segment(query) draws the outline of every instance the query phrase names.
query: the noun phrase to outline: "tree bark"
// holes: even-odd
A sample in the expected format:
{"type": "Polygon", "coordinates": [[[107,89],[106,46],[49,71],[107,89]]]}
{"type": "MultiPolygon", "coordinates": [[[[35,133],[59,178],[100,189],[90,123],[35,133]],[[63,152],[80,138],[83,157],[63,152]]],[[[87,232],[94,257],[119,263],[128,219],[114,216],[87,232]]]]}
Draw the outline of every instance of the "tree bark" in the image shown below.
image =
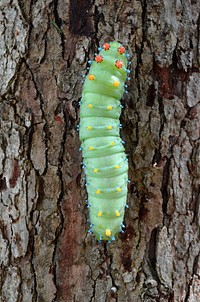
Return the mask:
{"type": "Polygon", "coordinates": [[[200,256],[199,252],[200,200],[200,47],[200,8],[198,0],[133,0],[113,1],[97,0],[93,1],[29,0],[1,0],[0,5],[0,195],[0,301],[5,302],[104,302],[155,301],[200,302],[200,256]],[[126,151],[129,157],[129,183],[128,205],[125,218],[126,229],[113,244],[99,244],[92,235],[87,233],[87,210],[84,202],[86,195],[81,167],[80,143],[76,129],[79,118],[79,102],[82,88],[81,79],[86,69],[88,58],[92,59],[98,46],[110,40],[118,40],[130,51],[132,64],[131,80],[128,84],[129,94],[121,101],[125,107],[121,117],[123,128],[121,134],[126,144],[126,151]]]}

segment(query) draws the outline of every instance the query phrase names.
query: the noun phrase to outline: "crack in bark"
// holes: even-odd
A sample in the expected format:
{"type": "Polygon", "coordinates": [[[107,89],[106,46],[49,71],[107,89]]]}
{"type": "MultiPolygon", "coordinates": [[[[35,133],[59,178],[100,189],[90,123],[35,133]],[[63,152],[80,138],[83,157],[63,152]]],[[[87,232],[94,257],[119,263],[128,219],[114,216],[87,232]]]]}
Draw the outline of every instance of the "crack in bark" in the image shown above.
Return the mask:
{"type": "Polygon", "coordinates": [[[54,0],[54,10],[55,24],[59,27],[57,28],[61,31],[58,32],[60,36],[61,41],[62,53],[62,57],[64,61],[65,53],[65,36],[61,28],[62,28],[62,24],[63,22],[59,15],[58,10],[58,1],[60,0],[54,0]]]}
{"type": "Polygon", "coordinates": [[[58,273],[59,266],[58,268],[57,265],[57,261],[59,252],[58,250],[59,242],[59,238],[63,230],[64,224],[64,218],[61,207],[61,202],[63,201],[64,197],[64,182],[62,170],[62,167],[64,159],[63,157],[64,155],[65,144],[67,132],[67,124],[65,114],[64,117],[64,122],[65,128],[63,132],[63,137],[61,143],[61,150],[60,155],[58,159],[59,165],[58,163],[58,168],[59,178],[61,183],[61,187],[60,194],[58,198],[57,206],[58,208],[60,220],[60,224],[56,230],[55,238],[55,242],[54,247],[55,245],[53,256],[53,262],[55,271],[54,276],[54,283],[56,286],[57,290],[54,300],[51,302],[55,301],[56,302],[58,297],[59,279],[58,277],[57,279],[58,273]]]}

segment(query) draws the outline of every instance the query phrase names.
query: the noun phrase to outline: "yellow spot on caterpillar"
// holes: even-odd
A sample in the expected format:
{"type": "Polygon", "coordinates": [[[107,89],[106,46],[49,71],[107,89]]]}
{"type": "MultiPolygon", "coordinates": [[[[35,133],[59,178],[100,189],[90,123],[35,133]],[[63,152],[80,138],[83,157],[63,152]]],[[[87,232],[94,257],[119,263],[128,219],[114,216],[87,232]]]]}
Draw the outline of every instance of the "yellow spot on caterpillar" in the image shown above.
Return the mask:
{"type": "Polygon", "coordinates": [[[102,211],[99,211],[97,215],[99,218],[102,216],[102,211]]]}
{"type": "Polygon", "coordinates": [[[112,110],[114,108],[111,106],[107,106],[108,111],[109,110],[112,110]]]}
{"type": "Polygon", "coordinates": [[[106,229],[105,234],[106,236],[110,237],[112,233],[110,229],[106,229]]]}
{"type": "Polygon", "coordinates": [[[100,194],[101,193],[100,189],[97,189],[96,194],[100,194]]]}
{"type": "Polygon", "coordinates": [[[89,150],[94,150],[94,147],[93,146],[89,146],[89,150]]]}
{"type": "Polygon", "coordinates": [[[96,173],[100,170],[95,168],[93,171],[95,173],[96,173]]]}
{"type": "Polygon", "coordinates": [[[120,212],[118,211],[115,212],[115,213],[118,218],[120,216],[120,212]]]}
{"type": "Polygon", "coordinates": [[[117,188],[117,192],[121,192],[123,190],[120,188],[121,187],[117,188]]]}
{"type": "Polygon", "coordinates": [[[94,106],[92,104],[88,104],[88,108],[90,109],[94,106]]]}
{"type": "Polygon", "coordinates": [[[112,140],[111,145],[114,146],[115,144],[114,140],[113,142],[112,140]]]}
{"type": "Polygon", "coordinates": [[[119,165],[115,165],[114,167],[115,169],[119,169],[121,167],[119,165]]]}
{"type": "Polygon", "coordinates": [[[95,78],[96,77],[92,74],[88,75],[88,77],[89,80],[94,80],[95,78]]]}
{"type": "Polygon", "coordinates": [[[91,126],[87,126],[87,128],[86,126],[87,130],[92,130],[94,128],[91,126]]]}
{"type": "Polygon", "coordinates": [[[114,87],[118,87],[120,84],[120,82],[118,81],[114,81],[113,84],[114,87]]]}
{"type": "Polygon", "coordinates": [[[108,130],[112,130],[113,127],[110,125],[108,126],[107,127],[108,130]]]}

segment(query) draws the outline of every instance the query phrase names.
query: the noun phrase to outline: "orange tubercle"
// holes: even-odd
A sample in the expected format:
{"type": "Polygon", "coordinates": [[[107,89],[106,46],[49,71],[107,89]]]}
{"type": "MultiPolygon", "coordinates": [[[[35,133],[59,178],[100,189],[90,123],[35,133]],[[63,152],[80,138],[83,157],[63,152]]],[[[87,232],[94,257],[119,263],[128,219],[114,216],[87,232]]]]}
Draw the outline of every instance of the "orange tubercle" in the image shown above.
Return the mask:
{"type": "Polygon", "coordinates": [[[109,43],[104,43],[103,48],[106,52],[108,49],[109,51],[110,47],[109,43]]]}
{"type": "Polygon", "coordinates": [[[117,60],[115,64],[116,67],[120,69],[121,68],[125,65],[124,64],[121,60],[117,60]]]}
{"type": "Polygon", "coordinates": [[[101,63],[103,61],[103,57],[101,55],[97,55],[95,58],[95,60],[97,63],[101,63]]]}
{"type": "Polygon", "coordinates": [[[118,81],[114,81],[113,84],[114,87],[118,87],[120,84],[120,82],[118,81]]]}
{"type": "Polygon", "coordinates": [[[118,51],[121,55],[122,54],[125,52],[125,48],[122,46],[121,45],[118,49],[118,51]]]}
{"type": "Polygon", "coordinates": [[[94,80],[95,78],[96,77],[92,74],[88,75],[88,77],[89,80],[94,80]]]}

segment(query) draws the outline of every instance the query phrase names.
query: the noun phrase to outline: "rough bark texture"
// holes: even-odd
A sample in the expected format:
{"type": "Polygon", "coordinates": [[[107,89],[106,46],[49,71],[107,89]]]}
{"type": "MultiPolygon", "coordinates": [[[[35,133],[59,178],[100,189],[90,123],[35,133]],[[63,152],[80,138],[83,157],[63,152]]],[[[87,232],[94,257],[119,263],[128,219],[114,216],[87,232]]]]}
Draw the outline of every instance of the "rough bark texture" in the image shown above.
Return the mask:
{"type": "Polygon", "coordinates": [[[131,0],[113,1],[97,0],[93,1],[29,0],[0,0],[0,157],[0,298],[0,302],[94,302],[113,301],[124,302],[155,301],[200,302],[200,266],[199,245],[200,205],[200,78],[199,70],[200,58],[200,6],[198,0],[131,0]],[[87,231],[87,210],[84,203],[86,193],[82,179],[80,145],[76,128],[79,117],[78,101],[81,95],[81,78],[85,71],[87,59],[92,57],[98,45],[114,39],[118,40],[128,47],[132,57],[132,78],[129,85],[129,95],[122,101],[125,106],[122,116],[122,136],[126,143],[130,167],[129,176],[131,180],[128,199],[129,207],[125,216],[126,230],[115,243],[99,245],[87,231]]]}

